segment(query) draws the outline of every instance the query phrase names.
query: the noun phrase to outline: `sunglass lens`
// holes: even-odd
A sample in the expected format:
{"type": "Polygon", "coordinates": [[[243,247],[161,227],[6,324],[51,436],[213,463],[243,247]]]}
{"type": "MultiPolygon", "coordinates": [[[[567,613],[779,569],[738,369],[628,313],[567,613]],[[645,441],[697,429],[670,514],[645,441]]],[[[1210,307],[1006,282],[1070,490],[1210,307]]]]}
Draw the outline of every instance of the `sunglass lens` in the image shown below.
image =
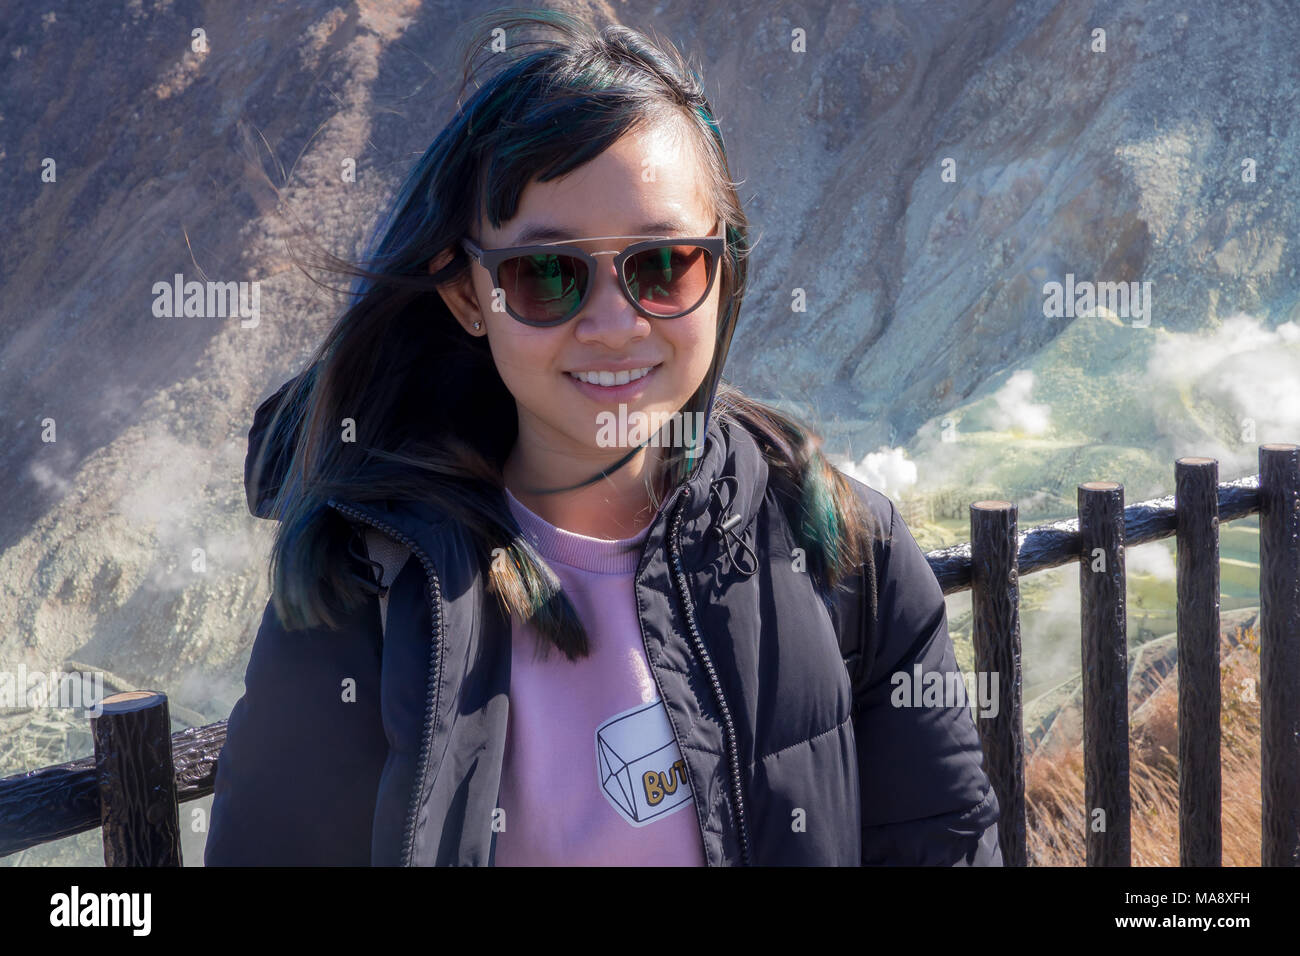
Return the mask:
{"type": "Polygon", "coordinates": [[[534,254],[512,258],[502,262],[499,268],[499,280],[504,290],[506,302],[513,311],[527,321],[541,324],[559,322],[572,315],[578,307],[589,278],[586,262],[567,255],[534,254]]]}
{"type": "Polygon", "coordinates": [[[676,245],[647,249],[627,259],[624,267],[628,287],[641,306],[651,314],[667,316],[679,314],[690,310],[700,304],[708,288],[712,265],[710,253],[704,247],[689,245],[676,245]]]}

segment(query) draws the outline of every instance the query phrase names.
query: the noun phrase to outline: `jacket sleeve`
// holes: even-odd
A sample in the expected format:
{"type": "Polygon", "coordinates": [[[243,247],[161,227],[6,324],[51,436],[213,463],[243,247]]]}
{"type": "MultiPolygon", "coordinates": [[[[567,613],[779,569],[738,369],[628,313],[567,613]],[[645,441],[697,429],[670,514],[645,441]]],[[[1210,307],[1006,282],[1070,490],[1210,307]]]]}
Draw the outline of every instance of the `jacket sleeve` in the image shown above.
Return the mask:
{"type": "Polygon", "coordinates": [[[338,630],[320,628],[286,631],[269,601],[246,670],[245,691],[228,718],[226,742],[219,758],[204,863],[209,866],[370,866],[373,817],[380,776],[387,756],[387,743],[379,711],[380,661],[378,608],[372,597],[338,630]],[[349,679],[356,681],[354,695],[343,683],[349,679]]]}
{"type": "Polygon", "coordinates": [[[874,549],[877,617],[872,627],[868,610],[860,614],[860,653],[854,681],[855,730],[861,783],[863,865],[1003,865],[997,830],[999,804],[983,767],[984,755],[969,705],[946,697],[943,704],[908,706],[920,702],[922,686],[909,693],[918,677],[938,672],[949,687],[948,673],[960,673],[948,631],[943,593],[927,560],[889,498],[851,478],[862,502],[875,515],[883,536],[874,549]]]}

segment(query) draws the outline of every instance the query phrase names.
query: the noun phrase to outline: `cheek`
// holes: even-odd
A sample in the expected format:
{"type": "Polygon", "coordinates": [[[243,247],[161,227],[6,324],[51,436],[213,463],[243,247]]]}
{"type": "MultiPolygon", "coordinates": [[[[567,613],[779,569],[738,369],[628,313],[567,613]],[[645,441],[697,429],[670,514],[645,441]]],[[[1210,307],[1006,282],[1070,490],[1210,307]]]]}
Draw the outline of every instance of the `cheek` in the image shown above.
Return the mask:
{"type": "Polygon", "coordinates": [[[536,389],[543,378],[550,377],[553,355],[557,347],[553,336],[535,333],[517,323],[518,329],[508,329],[489,336],[489,344],[498,373],[513,394],[526,393],[536,389]]]}
{"type": "MultiPolygon", "coordinates": [[[[691,317],[689,323],[673,330],[673,346],[682,367],[691,370],[693,378],[698,371],[701,376],[711,363],[715,348],[716,332],[716,316],[711,316],[706,319],[691,317]]],[[[681,321],[686,322],[685,316],[681,321]]]]}

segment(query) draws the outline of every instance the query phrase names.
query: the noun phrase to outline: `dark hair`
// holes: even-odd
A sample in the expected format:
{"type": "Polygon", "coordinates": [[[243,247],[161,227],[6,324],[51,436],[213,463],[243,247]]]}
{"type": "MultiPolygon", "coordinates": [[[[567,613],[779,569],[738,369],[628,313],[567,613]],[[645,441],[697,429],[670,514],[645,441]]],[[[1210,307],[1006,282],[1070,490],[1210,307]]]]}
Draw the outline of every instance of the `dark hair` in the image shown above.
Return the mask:
{"type": "MultiPolygon", "coordinates": [[[[749,429],[769,460],[773,480],[798,514],[794,531],[819,585],[831,589],[870,557],[871,519],[844,477],[820,454],[820,437],[781,411],[750,399],[719,380],[747,283],[748,224],[730,175],[723,140],[699,77],[672,43],[617,25],[601,28],[563,12],[502,10],[471,21],[458,105],[476,72],[474,57],[495,29],[538,28],[556,36],[511,45],[491,61],[505,64],[463,104],[410,172],[374,234],[366,267],[325,254],[327,268],[353,276],[352,301],[319,347],[307,372],[287,392],[270,427],[289,453],[287,469],[270,509],[280,521],[268,569],[276,610],[286,627],[335,626],[366,597],[363,585],[347,571],[345,521],[324,502],[335,496],[358,502],[420,499],[463,524],[489,570],[489,584],[507,613],[532,622],[543,640],[574,660],[587,654],[586,632],[550,569],[522,535],[505,501],[501,469],[517,437],[516,407],[493,362],[486,340],[466,334],[434,287],[464,274],[470,262],[458,244],[483,214],[496,226],[512,218],[528,182],[553,180],[594,159],[625,134],[664,122],[684,121],[728,243],[719,274],[720,306],[714,362],[683,410],[749,429]],[[429,262],[450,248],[452,261],[430,277],[429,262]],[[355,441],[339,441],[341,422],[355,421],[355,441]]],[[[687,453],[664,452],[648,488],[653,502],[688,476],[696,463],[687,453]]]]}

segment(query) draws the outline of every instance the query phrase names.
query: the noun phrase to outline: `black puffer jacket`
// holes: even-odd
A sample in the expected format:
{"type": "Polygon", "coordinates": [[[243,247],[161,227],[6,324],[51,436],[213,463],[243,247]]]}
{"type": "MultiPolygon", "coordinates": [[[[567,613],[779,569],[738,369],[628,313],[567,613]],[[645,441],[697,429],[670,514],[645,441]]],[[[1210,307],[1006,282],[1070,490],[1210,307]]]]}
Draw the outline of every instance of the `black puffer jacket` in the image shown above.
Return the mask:
{"type": "MultiPolygon", "coordinates": [[[[792,555],[796,543],[756,441],[745,430],[711,421],[700,470],[670,496],[650,527],[634,579],[645,651],[687,770],[708,865],[1002,864],[997,838],[998,803],[982,768],[983,756],[971,712],[966,706],[892,707],[891,674],[956,670],[941,591],[927,562],[888,498],[858,482],[853,485],[885,533],[852,591],[826,600],[792,555]],[[733,530],[759,557],[757,572],[745,576],[737,540],[712,532],[730,515],[740,516],[733,530]]],[[[463,529],[425,504],[404,502],[378,507],[333,500],[330,505],[361,529],[377,529],[412,551],[389,590],[386,635],[373,597],[340,628],[286,632],[268,603],[219,763],[205,862],[209,865],[378,865],[493,864],[493,810],[497,805],[509,705],[511,631],[463,529]],[[340,687],[354,679],[356,702],[345,702],[340,687]]],[[[281,390],[259,408],[250,436],[249,506],[264,517],[282,457],[271,454],[271,473],[255,477],[250,471],[281,390]]]]}

